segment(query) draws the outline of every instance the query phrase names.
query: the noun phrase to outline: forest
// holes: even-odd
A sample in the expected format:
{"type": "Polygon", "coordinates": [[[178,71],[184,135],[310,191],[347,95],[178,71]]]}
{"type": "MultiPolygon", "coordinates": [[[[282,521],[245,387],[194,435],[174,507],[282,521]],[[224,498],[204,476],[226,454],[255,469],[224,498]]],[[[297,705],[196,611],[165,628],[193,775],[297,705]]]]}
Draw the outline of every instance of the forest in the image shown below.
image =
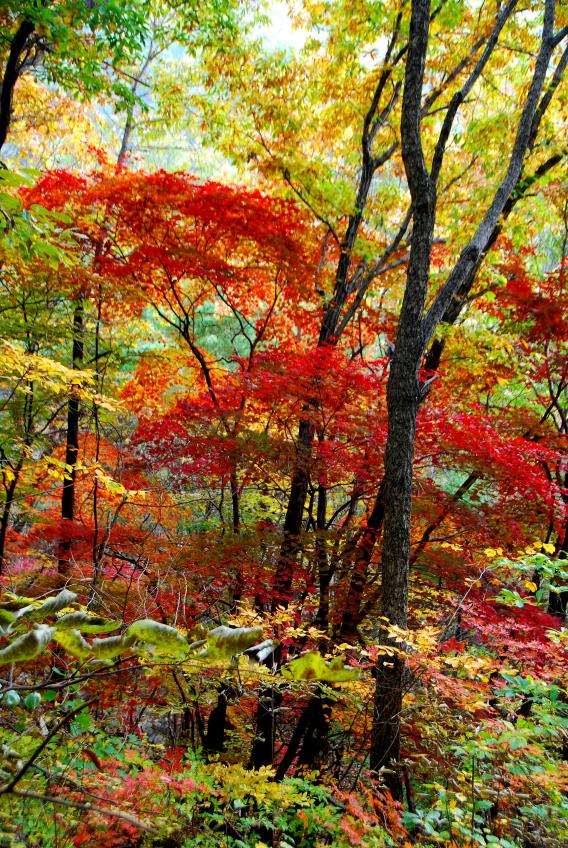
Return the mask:
{"type": "Polygon", "coordinates": [[[568,835],[568,190],[568,1],[556,0],[4,0],[0,15],[0,845],[16,848],[389,848],[564,848],[568,835]]]}

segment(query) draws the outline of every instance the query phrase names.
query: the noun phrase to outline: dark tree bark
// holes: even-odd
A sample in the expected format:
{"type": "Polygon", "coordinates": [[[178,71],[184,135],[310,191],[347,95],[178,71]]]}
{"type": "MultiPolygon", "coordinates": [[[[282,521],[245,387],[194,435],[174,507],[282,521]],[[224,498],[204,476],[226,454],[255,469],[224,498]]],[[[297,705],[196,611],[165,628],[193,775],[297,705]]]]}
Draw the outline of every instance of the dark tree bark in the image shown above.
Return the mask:
{"type": "Polygon", "coordinates": [[[338,636],[345,640],[354,640],[357,635],[357,626],[361,623],[363,616],[362,600],[368,575],[369,567],[375,547],[381,531],[384,517],[385,503],[384,479],[380,484],[376,497],[363,534],[355,550],[353,558],[354,562],[350,577],[342,615],[337,630],[338,636]]]}
{"type": "MultiPolygon", "coordinates": [[[[395,85],[391,96],[381,110],[381,102],[395,65],[400,62],[408,47],[402,47],[395,55],[393,51],[398,40],[401,16],[399,16],[387,49],[383,65],[370,107],[364,120],[361,147],[361,169],[353,212],[349,216],[344,236],[341,240],[331,225],[325,221],[340,250],[335,277],[333,296],[325,306],[318,341],[318,347],[334,346],[360,306],[370,282],[380,273],[400,244],[406,231],[408,220],[401,227],[378,261],[370,270],[363,264],[352,270],[352,256],[360,229],[375,173],[394,155],[398,145],[394,144],[377,156],[373,155],[373,143],[378,132],[387,122],[399,98],[400,84],[395,85]],[[350,296],[356,293],[355,297],[349,302],[350,296]]],[[[304,418],[299,422],[296,465],[292,478],[283,531],[283,539],[273,585],[275,604],[289,602],[294,566],[300,546],[300,537],[309,481],[310,466],[315,429],[310,419],[304,418]]],[[[311,407],[318,408],[314,385],[314,400],[305,408],[307,413],[311,407]]],[[[290,175],[286,171],[285,177],[290,183],[290,175]]]]}
{"type": "Polygon", "coordinates": [[[319,604],[314,623],[316,627],[326,630],[329,624],[330,585],[333,573],[332,566],[329,555],[325,535],[327,531],[327,491],[324,485],[320,483],[318,490],[317,512],[316,519],[316,535],[315,548],[318,573],[319,593],[319,604]]]}
{"type": "Polygon", "coordinates": [[[275,716],[275,710],[281,705],[282,695],[279,689],[275,687],[268,687],[260,693],[256,714],[256,727],[255,738],[251,754],[251,767],[257,769],[263,766],[269,766],[273,764],[274,754],[276,725],[275,716]]]}
{"type": "MultiPolygon", "coordinates": [[[[560,618],[562,622],[566,619],[568,608],[568,591],[551,592],[549,596],[548,609],[549,613],[560,618]]],[[[562,534],[558,540],[556,547],[556,557],[561,560],[568,560],[568,516],[565,520],[562,534]]],[[[568,471],[564,476],[563,502],[566,509],[568,509],[568,471]]]]}
{"type": "Polygon", "coordinates": [[[224,751],[226,738],[227,724],[227,709],[229,701],[237,695],[234,685],[230,684],[221,684],[218,691],[218,698],[216,707],[210,713],[207,725],[207,730],[204,740],[204,750],[211,753],[220,753],[224,751]]]}
{"type": "Polygon", "coordinates": [[[0,519],[0,576],[3,572],[5,563],[5,552],[7,536],[12,508],[23,462],[23,455],[14,468],[11,468],[12,476],[9,484],[5,488],[5,498],[4,505],[0,519]]]}
{"type": "MultiPolygon", "coordinates": [[[[420,135],[420,110],[430,18],[430,3],[413,2],[402,110],[402,153],[411,195],[413,212],[413,231],[407,279],[387,388],[388,432],[385,456],[385,502],[382,571],[382,614],[393,624],[405,629],[407,625],[408,589],[408,567],[410,552],[411,494],[416,423],[421,391],[419,375],[423,346],[420,330],[426,295],[435,217],[435,190],[426,167],[420,135]]],[[[376,697],[370,755],[371,769],[386,767],[400,759],[400,717],[403,691],[402,682],[403,661],[396,656],[379,663],[377,668],[376,697]]],[[[402,800],[402,787],[398,775],[389,773],[386,782],[395,797],[402,800]]],[[[389,635],[383,635],[382,642],[390,644],[389,635]]]]}
{"type": "Polygon", "coordinates": [[[13,92],[21,71],[21,60],[35,28],[34,22],[26,19],[21,22],[11,42],[10,49],[4,72],[0,94],[0,150],[3,146],[7,137],[12,115],[13,92]]]}
{"type": "Polygon", "coordinates": [[[295,728],[285,753],[277,768],[275,776],[276,781],[283,780],[301,750],[302,740],[311,737],[306,746],[304,754],[306,758],[304,762],[307,766],[308,761],[314,761],[317,753],[316,748],[321,751],[321,746],[325,744],[329,715],[324,712],[324,700],[318,695],[314,695],[307,703],[299,717],[295,728]],[[316,737],[323,732],[318,743],[316,737]]]}
{"type": "Polygon", "coordinates": [[[332,710],[332,702],[323,696],[316,696],[311,703],[311,710],[310,721],[306,729],[298,757],[296,770],[300,775],[302,770],[318,770],[325,761],[329,746],[329,728],[332,710]]]}
{"type": "MultiPolygon", "coordinates": [[[[447,144],[458,109],[477,81],[494,49],[501,31],[516,4],[514,0],[502,7],[482,54],[466,81],[450,102],[435,150],[430,172],[426,166],[420,128],[422,91],[429,34],[430,0],[413,0],[401,119],[402,155],[412,203],[413,225],[407,279],[387,388],[388,432],[385,454],[385,508],[382,565],[382,615],[399,628],[407,627],[413,464],[417,412],[425,391],[418,376],[426,347],[453,299],[476,271],[490,244],[492,236],[522,173],[523,160],[531,141],[533,124],[551,57],[558,40],[553,31],[555,0],[546,0],[542,38],[530,87],[526,97],[506,172],[486,213],[427,312],[425,308],[436,210],[436,188],[447,144]]],[[[402,784],[398,764],[400,757],[400,717],[402,708],[404,663],[395,655],[378,663],[373,727],[369,763],[374,770],[384,769],[385,782],[395,797],[402,800],[402,784]]],[[[387,630],[383,629],[381,640],[386,646],[394,646],[387,630]]]]}
{"type": "MultiPolygon", "coordinates": [[[[76,467],[78,458],[79,442],[80,404],[77,396],[71,396],[68,403],[65,463],[69,468],[66,472],[63,484],[61,505],[62,531],[58,553],[58,570],[60,574],[65,574],[68,570],[72,546],[71,531],[71,526],[75,516],[75,497],[76,467]]],[[[79,370],[83,367],[84,351],[84,305],[82,297],[78,296],[74,307],[73,324],[72,363],[74,370],[79,370]]]]}

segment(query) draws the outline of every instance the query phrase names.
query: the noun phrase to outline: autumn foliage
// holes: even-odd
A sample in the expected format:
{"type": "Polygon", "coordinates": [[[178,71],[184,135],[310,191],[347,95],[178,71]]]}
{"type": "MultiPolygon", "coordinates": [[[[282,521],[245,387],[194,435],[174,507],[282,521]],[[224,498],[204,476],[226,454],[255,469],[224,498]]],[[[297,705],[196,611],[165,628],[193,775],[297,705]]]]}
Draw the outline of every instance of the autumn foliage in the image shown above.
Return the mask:
{"type": "MultiPolygon", "coordinates": [[[[0,170],[0,691],[0,843],[43,848],[341,846],[560,848],[565,840],[568,740],[566,657],[568,470],[566,462],[567,222],[556,149],[564,31],[560,28],[518,181],[468,279],[434,326],[414,371],[415,394],[393,384],[402,346],[400,328],[412,283],[419,220],[404,134],[412,72],[410,19],[423,3],[303,5],[291,17],[309,37],[297,53],[263,52],[239,3],[212,4],[198,20],[168,4],[151,35],[143,6],[11,8],[3,13],[4,100],[20,95],[30,114],[10,132],[35,138],[38,104],[56,97],[59,111],[75,96],[113,98],[126,124],[120,155],[90,146],[83,166],[68,166],[76,135],[42,162],[41,172],[0,170]],[[389,473],[385,453],[393,435],[397,399],[415,405],[411,471],[412,520],[399,522],[411,541],[396,616],[385,615],[389,473]],[[208,112],[199,129],[202,148],[233,159],[236,178],[210,177],[127,157],[133,134],[152,140],[136,110],[158,111],[166,141],[179,130],[181,95],[208,112]],[[192,62],[145,76],[172,24],[192,62]],[[383,715],[381,684],[399,671],[400,709],[383,715]],[[376,767],[376,740],[388,725],[395,746],[376,767]],[[266,87],[255,103],[246,89],[262,72],[266,87]],[[48,84],[25,75],[42,57],[48,84]],[[147,44],[152,46],[139,74],[132,64],[147,44]],[[76,39],[86,26],[91,34],[83,55],[76,39]],[[221,54],[228,68],[221,82],[213,69],[221,54]],[[377,80],[369,72],[378,51],[384,54],[377,80]]],[[[430,16],[431,38],[418,101],[421,149],[436,200],[422,317],[428,315],[498,186],[510,152],[500,137],[520,116],[500,111],[500,86],[526,102],[521,77],[541,46],[532,12],[515,13],[515,4],[442,3],[430,16]],[[464,89],[500,19],[509,32],[510,79],[491,63],[464,89]],[[454,104],[462,119],[444,132],[454,104]]],[[[76,123],[99,132],[84,107],[76,123]]],[[[57,127],[50,121],[43,140],[49,149],[57,127]]]]}

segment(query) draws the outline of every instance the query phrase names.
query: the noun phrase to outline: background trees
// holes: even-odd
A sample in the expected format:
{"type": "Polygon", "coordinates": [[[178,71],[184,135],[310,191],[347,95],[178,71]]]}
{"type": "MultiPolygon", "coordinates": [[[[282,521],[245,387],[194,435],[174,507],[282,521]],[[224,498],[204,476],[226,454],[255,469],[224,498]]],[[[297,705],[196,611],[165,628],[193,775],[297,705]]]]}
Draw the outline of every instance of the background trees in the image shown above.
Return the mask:
{"type": "Polygon", "coordinates": [[[117,10],[129,34],[112,53],[113,22],[98,21],[84,59],[76,37],[97,5],[64,22],[66,37],[54,39],[62,6],[7,12],[5,76],[14,62],[23,80],[26,50],[45,52],[40,70],[72,92],[120,94],[124,111],[120,144],[102,130],[100,102],[92,130],[107,146],[96,166],[4,177],[1,283],[3,418],[1,547],[3,647],[5,704],[15,710],[1,726],[9,746],[17,724],[25,731],[0,791],[16,812],[17,837],[45,844],[101,844],[103,825],[109,844],[146,840],[239,844],[320,844],[329,818],[336,844],[438,839],[459,844],[529,845],[531,829],[552,845],[563,836],[545,810],[562,810],[558,769],[564,723],[562,618],[565,614],[564,323],[566,222],[561,182],[565,21],[549,0],[532,15],[519,4],[416,3],[304,6],[292,13],[306,36],[295,52],[276,49],[241,8],[211,7],[199,20],[169,7],[117,10]],[[212,150],[193,159],[198,170],[228,153],[238,181],[216,182],[130,160],[126,153],[154,135],[153,123],[175,140],[204,118],[194,142],[212,150]],[[36,802],[83,812],[91,791],[105,802],[80,826],[71,811],[31,834],[30,810],[36,802]],[[16,36],[25,21],[32,27],[20,49],[16,36]]]}

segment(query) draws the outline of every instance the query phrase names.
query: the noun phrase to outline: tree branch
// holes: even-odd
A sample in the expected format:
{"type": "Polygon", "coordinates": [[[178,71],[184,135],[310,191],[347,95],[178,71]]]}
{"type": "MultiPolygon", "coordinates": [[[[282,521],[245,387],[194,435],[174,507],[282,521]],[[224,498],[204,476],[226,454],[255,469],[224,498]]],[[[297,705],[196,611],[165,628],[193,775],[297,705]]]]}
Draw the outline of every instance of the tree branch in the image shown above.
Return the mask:
{"type": "Polygon", "coordinates": [[[484,69],[497,43],[499,35],[516,4],[519,0],[509,0],[502,10],[489,37],[485,48],[480,58],[469,76],[460,89],[453,95],[443,123],[433,157],[431,176],[432,183],[436,185],[438,180],[448,139],[457,113],[460,106],[465,100],[484,69]]]}
{"type": "MultiPolygon", "coordinates": [[[[552,35],[553,31],[555,5],[554,0],[546,0],[544,22],[540,47],[531,83],[521,115],[507,170],[488,209],[473,236],[462,252],[447,281],[439,291],[423,320],[421,330],[425,346],[452,300],[472,272],[478,267],[478,262],[488,248],[494,230],[521,175],[524,157],[530,142],[534,121],[549,63],[554,47],[552,35]]],[[[423,177],[419,183],[422,188],[423,177]]]]}

